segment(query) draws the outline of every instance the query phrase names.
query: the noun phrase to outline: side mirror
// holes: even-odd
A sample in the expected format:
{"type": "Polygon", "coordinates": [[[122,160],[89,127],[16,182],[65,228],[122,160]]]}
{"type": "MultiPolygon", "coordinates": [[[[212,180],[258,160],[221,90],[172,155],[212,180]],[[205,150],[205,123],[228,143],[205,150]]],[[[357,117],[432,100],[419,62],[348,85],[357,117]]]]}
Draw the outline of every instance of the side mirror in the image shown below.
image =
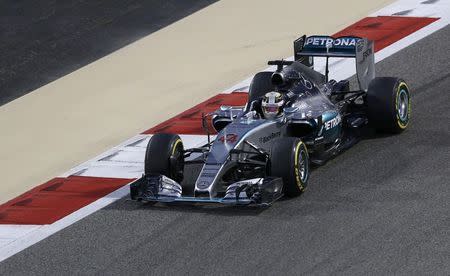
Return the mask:
{"type": "Polygon", "coordinates": [[[230,106],[221,105],[220,108],[221,111],[228,111],[232,109],[232,107],[230,106]]]}

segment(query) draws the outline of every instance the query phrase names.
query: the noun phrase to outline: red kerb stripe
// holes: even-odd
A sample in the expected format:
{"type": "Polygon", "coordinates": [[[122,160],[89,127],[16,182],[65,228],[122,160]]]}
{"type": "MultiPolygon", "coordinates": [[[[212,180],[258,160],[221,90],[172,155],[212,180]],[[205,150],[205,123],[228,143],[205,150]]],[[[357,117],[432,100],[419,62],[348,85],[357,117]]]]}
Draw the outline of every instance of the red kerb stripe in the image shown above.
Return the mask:
{"type": "Polygon", "coordinates": [[[379,16],[377,17],[367,17],[353,24],[339,32],[333,35],[334,37],[351,35],[356,36],[369,38],[370,40],[374,40],[375,46],[375,51],[378,51],[413,33],[439,19],[438,18],[416,17],[392,16],[379,16]]]}
{"type": "Polygon", "coordinates": [[[93,202],[98,199],[103,197],[132,181],[132,179],[102,178],[94,177],[74,176],[70,176],[66,178],[55,178],[43,184],[0,206],[0,224],[50,224],[93,202]]]}
{"type": "MultiPolygon", "coordinates": [[[[227,105],[236,106],[245,105],[247,100],[247,92],[234,92],[229,94],[219,94],[205,101],[158,125],[144,132],[144,134],[152,134],[160,132],[182,134],[205,134],[205,131],[203,130],[201,121],[202,113],[207,113],[215,111],[222,105],[227,105]]],[[[210,128],[212,130],[211,125],[210,128]]]]}

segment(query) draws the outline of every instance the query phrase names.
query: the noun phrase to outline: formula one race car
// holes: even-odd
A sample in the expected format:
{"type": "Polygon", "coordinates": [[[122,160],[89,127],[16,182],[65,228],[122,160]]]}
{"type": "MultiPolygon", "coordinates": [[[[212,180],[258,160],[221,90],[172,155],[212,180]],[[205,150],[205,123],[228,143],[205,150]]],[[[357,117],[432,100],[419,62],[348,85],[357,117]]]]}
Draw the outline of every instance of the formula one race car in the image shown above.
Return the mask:
{"type": "MultiPolygon", "coordinates": [[[[275,60],[268,63],[277,66],[276,72],[260,72],[255,75],[250,85],[247,105],[240,107],[223,106],[211,115],[213,128],[219,133],[213,141],[199,148],[184,149],[179,135],[163,133],[155,134],[148,143],[145,160],[145,174],[131,185],[131,198],[140,201],[176,202],[181,201],[253,205],[269,205],[284,195],[291,197],[300,195],[307,187],[311,164],[320,165],[360,140],[362,129],[372,128],[378,131],[393,133],[400,133],[408,127],[410,116],[410,92],[404,80],[393,77],[375,78],[373,41],[358,37],[303,36],[294,42],[295,56],[293,61],[275,60]],[[350,90],[348,80],[328,80],[328,57],[355,58],[359,90],[350,90]],[[184,164],[202,163],[202,168],[193,188],[181,185],[184,173],[184,164]],[[326,57],[326,68],[324,75],[312,69],[312,57],[326,57]],[[191,159],[196,153],[199,157],[191,159]]],[[[203,123],[207,131],[207,116],[204,116],[203,123]]]]}

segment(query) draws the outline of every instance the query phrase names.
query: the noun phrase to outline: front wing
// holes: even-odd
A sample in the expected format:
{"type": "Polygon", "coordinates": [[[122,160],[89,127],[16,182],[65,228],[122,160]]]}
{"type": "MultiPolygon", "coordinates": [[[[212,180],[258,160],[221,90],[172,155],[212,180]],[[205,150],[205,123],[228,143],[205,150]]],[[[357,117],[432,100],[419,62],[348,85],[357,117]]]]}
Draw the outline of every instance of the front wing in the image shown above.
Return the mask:
{"type": "Polygon", "coordinates": [[[258,178],[241,181],[232,184],[227,187],[224,197],[200,197],[184,196],[181,185],[175,181],[165,176],[161,175],[151,176],[145,175],[130,185],[130,195],[132,200],[147,202],[180,202],[224,204],[229,205],[247,205],[268,206],[283,196],[283,183],[281,178],[258,178]]]}

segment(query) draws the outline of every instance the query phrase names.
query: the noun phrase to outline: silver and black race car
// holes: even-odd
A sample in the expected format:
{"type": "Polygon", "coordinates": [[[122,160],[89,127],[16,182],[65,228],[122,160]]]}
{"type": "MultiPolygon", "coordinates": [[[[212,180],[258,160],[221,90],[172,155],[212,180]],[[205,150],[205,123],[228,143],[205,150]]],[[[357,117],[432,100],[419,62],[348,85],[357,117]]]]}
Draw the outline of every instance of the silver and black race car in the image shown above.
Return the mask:
{"type": "Polygon", "coordinates": [[[294,42],[294,61],[276,60],[267,64],[277,66],[276,72],[260,72],[255,75],[250,85],[247,105],[240,107],[222,106],[219,110],[204,116],[203,124],[208,136],[208,144],[198,148],[185,149],[179,135],[163,133],[156,134],[150,139],[146,151],[144,176],[130,185],[132,199],[142,201],[176,202],[180,201],[245,205],[268,205],[283,196],[293,197],[301,194],[307,186],[311,165],[321,165],[337,154],[350,147],[361,139],[362,130],[367,129],[398,134],[407,128],[410,118],[410,92],[405,81],[394,77],[375,78],[374,65],[374,43],[368,39],[356,37],[302,36],[294,42]],[[328,61],[329,57],[356,58],[356,73],[359,89],[351,90],[348,80],[328,80],[328,61]],[[185,164],[201,163],[202,167],[194,185],[182,185],[185,164]],[[324,74],[313,70],[313,57],[325,57],[326,67],[324,74]],[[208,117],[218,134],[213,141],[209,140],[208,117]]]}

